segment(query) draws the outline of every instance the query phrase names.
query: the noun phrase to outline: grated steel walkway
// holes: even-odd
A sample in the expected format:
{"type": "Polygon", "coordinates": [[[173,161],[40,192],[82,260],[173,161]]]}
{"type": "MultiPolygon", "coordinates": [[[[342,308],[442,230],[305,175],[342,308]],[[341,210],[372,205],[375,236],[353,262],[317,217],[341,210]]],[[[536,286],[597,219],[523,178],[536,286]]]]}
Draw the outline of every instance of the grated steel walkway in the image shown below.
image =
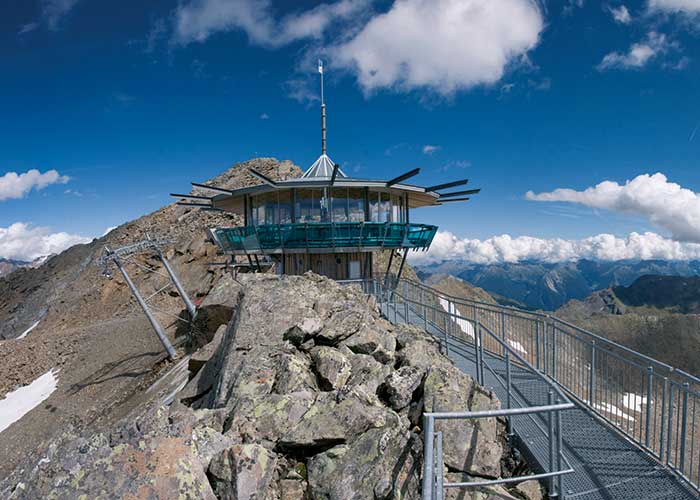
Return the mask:
{"type": "MultiPolygon", "coordinates": [[[[700,496],[683,481],[648,454],[623,436],[620,432],[591,413],[583,406],[575,402],[576,409],[562,412],[562,428],[564,457],[575,472],[564,476],[562,485],[563,497],[567,499],[588,500],[674,500],[696,499],[700,496]]],[[[546,414],[534,416],[520,416],[512,419],[513,429],[520,448],[534,468],[543,471],[549,471],[549,454],[548,441],[545,433],[548,424],[546,414]]],[[[547,405],[549,386],[528,368],[512,364],[511,373],[513,392],[512,407],[547,405]]],[[[474,344],[455,337],[448,337],[448,355],[462,371],[476,378],[476,357],[474,344]]],[[[502,402],[506,402],[505,375],[505,361],[498,356],[485,352],[484,384],[495,392],[502,402]]],[[[407,319],[404,307],[396,307],[383,302],[380,307],[387,318],[424,327],[444,344],[445,332],[436,325],[429,323],[413,309],[409,309],[407,319]]]]}

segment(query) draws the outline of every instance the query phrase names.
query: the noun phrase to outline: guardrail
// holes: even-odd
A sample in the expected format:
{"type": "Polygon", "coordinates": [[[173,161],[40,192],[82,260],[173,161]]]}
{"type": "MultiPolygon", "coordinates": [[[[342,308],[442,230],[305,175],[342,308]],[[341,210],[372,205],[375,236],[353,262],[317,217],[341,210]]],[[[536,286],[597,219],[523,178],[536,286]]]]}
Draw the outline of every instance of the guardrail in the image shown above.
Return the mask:
{"type": "Polygon", "coordinates": [[[444,333],[441,345],[449,355],[449,344],[460,339],[451,332],[450,323],[458,324],[462,330],[472,332],[471,338],[477,360],[477,381],[484,385],[484,370],[488,369],[503,386],[506,392],[505,409],[470,412],[424,412],[424,478],[431,478],[423,481],[422,500],[443,500],[445,488],[471,488],[533,480],[549,479],[550,498],[560,497],[562,490],[561,477],[573,471],[562,451],[561,412],[576,407],[559,387],[532,365],[504,339],[498,337],[489,327],[478,320],[469,319],[459,314],[456,310],[442,311],[426,300],[425,292],[421,294],[421,301],[414,300],[409,296],[407,287],[397,289],[393,287],[387,287],[375,280],[357,280],[344,282],[359,284],[367,294],[375,296],[379,302],[388,306],[386,312],[393,313],[394,324],[402,321],[408,323],[412,312],[423,319],[427,330],[428,322],[444,333]],[[435,422],[443,420],[505,417],[508,436],[513,436],[513,416],[526,415],[547,442],[549,453],[548,472],[500,479],[465,482],[445,483],[442,456],[442,432],[436,431],[435,422]],[[548,404],[540,406],[526,405],[513,389],[511,369],[513,362],[527,368],[548,387],[548,404]],[[493,344],[500,347],[500,359],[505,365],[505,377],[485,357],[485,349],[493,344]],[[547,413],[546,427],[532,416],[540,413],[547,413]],[[428,311],[433,313],[430,321],[428,311]],[[435,321],[439,316],[443,321],[435,321]]]}
{"type": "Polygon", "coordinates": [[[399,300],[416,309],[427,325],[433,324],[453,336],[470,339],[477,337],[480,352],[486,351],[504,356],[507,346],[514,363],[530,366],[554,382],[571,397],[676,473],[700,492],[700,379],[675,368],[550,315],[450,296],[420,283],[402,279],[393,286],[399,300]],[[479,338],[481,329],[490,333],[487,337],[479,338]]]}
{"type": "Polygon", "coordinates": [[[437,226],[409,223],[375,222],[310,222],[308,223],[251,225],[243,227],[217,228],[211,230],[212,236],[221,249],[226,253],[254,252],[263,251],[302,250],[350,248],[403,248],[428,249],[437,230],[437,226]]]}

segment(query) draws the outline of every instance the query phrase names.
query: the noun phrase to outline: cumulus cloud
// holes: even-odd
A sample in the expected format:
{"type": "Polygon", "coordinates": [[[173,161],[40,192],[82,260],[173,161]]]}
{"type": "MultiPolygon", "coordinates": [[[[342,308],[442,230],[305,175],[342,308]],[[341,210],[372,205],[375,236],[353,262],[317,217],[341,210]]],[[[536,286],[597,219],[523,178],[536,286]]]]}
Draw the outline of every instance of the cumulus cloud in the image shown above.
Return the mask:
{"type": "Polygon", "coordinates": [[[459,90],[500,81],[508,65],[517,61],[537,45],[544,26],[543,16],[537,2],[530,0],[396,0],[389,11],[374,17],[348,41],[331,48],[333,63],[349,68],[356,73],[359,84],[366,93],[381,88],[407,89],[428,88],[442,95],[450,95],[459,90]]]}
{"type": "Polygon", "coordinates": [[[288,15],[279,21],[274,19],[270,0],[190,0],[180,4],[175,12],[175,41],[184,45],[193,42],[203,42],[214,33],[238,30],[244,31],[253,44],[270,47],[278,47],[297,40],[306,39],[319,39],[326,30],[336,21],[349,18],[356,15],[370,4],[372,0],[342,0],[329,4],[322,4],[303,12],[288,15]]]}
{"type": "Polygon", "coordinates": [[[629,24],[632,19],[628,9],[625,5],[621,5],[615,8],[611,7],[610,6],[609,10],[615,21],[622,24],[629,24]]]}
{"type": "Polygon", "coordinates": [[[697,0],[649,0],[648,7],[650,11],[657,11],[671,13],[700,14],[700,2],[697,0]]]}
{"type": "Polygon", "coordinates": [[[526,193],[526,199],[543,202],[567,202],[581,204],[589,207],[609,210],[644,217],[657,227],[667,230],[675,240],[700,242],[700,194],[669,181],[665,175],[657,173],[652,175],[644,174],[626,182],[622,185],[612,181],[605,181],[581,191],[562,188],[549,192],[536,194],[531,191],[526,193]]]}
{"type": "Polygon", "coordinates": [[[472,239],[461,239],[449,232],[440,231],[436,235],[428,252],[418,252],[410,254],[410,260],[415,264],[425,264],[450,260],[482,264],[505,263],[514,263],[531,260],[546,262],[565,262],[583,259],[607,261],[660,259],[665,260],[689,260],[700,259],[700,243],[684,243],[665,238],[655,233],[647,232],[642,234],[633,232],[624,239],[610,234],[602,234],[578,240],[546,239],[527,236],[515,237],[505,234],[484,240],[472,239]]]}
{"type": "Polygon", "coordinates": [[[643,67],[649,62],[655,58],[667,52],[672,48],[676,48],[675,44],[669,41],[665,35],[651,30],[644,41],[632,44],[627,53],[613,52],[606,55],[596,68],[600,71],[611,69],[638,69],[643,67]]]}
{"type": "Polygon", "coordinates": [[[432,145],[424,145],[422,149],[423,154],[430,155],[440,150],[442,146],[432,145]]]}
{"type": "Polygon", "coordinates": [[[79,0],[43,0],[42,5],[42,13],[50,30],[54,30],[58,29],[60,22],[73,8],[77,4],[79,0]]]}
{"type": "Polygon", "coordinates": [[[61,252],[75,244],[91,242],[90,238],[64,232],[58,232],[52,233],[48,227],[33,227],[26,223],[18,222],[4,228],[0,226],[0,257],[8,259],[31,261],[39,257],[61,252]]]}
{"type": "Polygon", "coordinates": [[[15,172],[8,172],[0,178],[0,201],[11,199],[17,199],[22,198],[33,189],[40,190],[52,184],[65,184],[71,179],[67,176],[62,176],[56,170],[52,170],[42,173],[38,170],[32,169],[19,175],[15,172]]]}

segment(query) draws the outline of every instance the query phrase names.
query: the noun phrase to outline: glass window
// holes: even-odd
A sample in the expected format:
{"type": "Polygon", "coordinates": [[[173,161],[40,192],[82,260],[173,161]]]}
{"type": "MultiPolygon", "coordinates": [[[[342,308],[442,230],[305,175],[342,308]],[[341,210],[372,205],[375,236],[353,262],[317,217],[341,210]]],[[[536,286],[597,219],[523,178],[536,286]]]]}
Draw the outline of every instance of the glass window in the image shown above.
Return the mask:
{"type": "Polygon", "coordinates": [[[332,188],[332,222],[346,222],[349,220],[348,211],[348,192],[347,188],[332,188]]]}
{"type": "Polygon", "coordinates": [[[400,197],[396,195],[392,194],[391,197],[392,214],[391,219],[394,222],[401,222],[401,216],[400,197]]]}
{"type": "Polygon", "coordinates": [[[365,219],[365,215],[364,190],[360,188],[350,188],[348,191],[348,220],[352,222],[363,222],[365,219]]]}
{"type": "Polygon", "coordinates": [[[325,188],[323,189],[298,189],[296,193],[295,212],[298,223],[329,221],[329,208],[330,203],[327,195],[323,196],[329,190],[325,188]]]}
{"type": "Polygon", "coordinates": [[[276,191],[272,192],[267,193],[260,195],[261,201],[261,205],[262,211],[260,219],[262,224],[277,224],[277,197],[278,195],[276,191]]]}
{"type": "Polygon", "coordinates": [[[279,192],[278,197],[278,209],[279,213],[278,218],[278,223],[283,224],[288,224],[293,222],[291,217],[292,215],[291,208],[292,210],[291,200],[292,202],[291,194],[291,190],[284,190],[279,192]]]}
{"type": "Polygon", "coordinates": [[[391,220],[391,210],[390,193],[380,193],[379,214],[379,222],[387,222],[391,220]]]}
{"type": "Polygon", "coordinates": [[[375,222],[379,222],[379,199],[380,193],[371,191],[369,193],[369,204],[370,216],[369,220],[375,222]]]}

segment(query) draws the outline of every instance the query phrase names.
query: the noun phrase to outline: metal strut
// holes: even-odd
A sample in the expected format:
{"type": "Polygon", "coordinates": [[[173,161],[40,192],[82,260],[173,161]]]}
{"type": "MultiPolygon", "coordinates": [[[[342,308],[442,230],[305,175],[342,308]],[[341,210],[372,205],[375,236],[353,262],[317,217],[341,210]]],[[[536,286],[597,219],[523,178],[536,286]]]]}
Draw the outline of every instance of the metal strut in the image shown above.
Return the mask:
{"type": "Polygon", "coordinates": [[[175,350],[162,327],[158,322],[151,312],[146,302],[141,295],[126,271],[123,266],[117,253],[113,252],[109,247],[105,247],[105,252],[116,266],[121,273],[135,298],[141,307],[168,354],[171,360],[177,359],[177,354],[175,350]]]}
{"type": "Polygon", "coordinates": [[[149,252],[154,252],[162,262],[167,273],[167,277],[153,269],[145,268],[148,272],[154,272],[168,278],[177,290],[190,316],[190,322],[196,318],[197,314],[196,307],[189,297],[172,267],[162,251],[161,246],[165,241],[159,241],[147,238],[136,243],[113,250],[109,246],[105,246],[101,257],[98,262],[105,268],[104,274],[109,276],[108,266],[113,263],[123,276],[132,294],[140,305],[168,354],[171,359],[176,359],[177,354],[160,324],[152,313],[148,305],[148,300],[165,289],[167,285],[145,299],[141,295],[125,269],[122,258],[128,261],[130,256],[138,253],[149,252]]]}

